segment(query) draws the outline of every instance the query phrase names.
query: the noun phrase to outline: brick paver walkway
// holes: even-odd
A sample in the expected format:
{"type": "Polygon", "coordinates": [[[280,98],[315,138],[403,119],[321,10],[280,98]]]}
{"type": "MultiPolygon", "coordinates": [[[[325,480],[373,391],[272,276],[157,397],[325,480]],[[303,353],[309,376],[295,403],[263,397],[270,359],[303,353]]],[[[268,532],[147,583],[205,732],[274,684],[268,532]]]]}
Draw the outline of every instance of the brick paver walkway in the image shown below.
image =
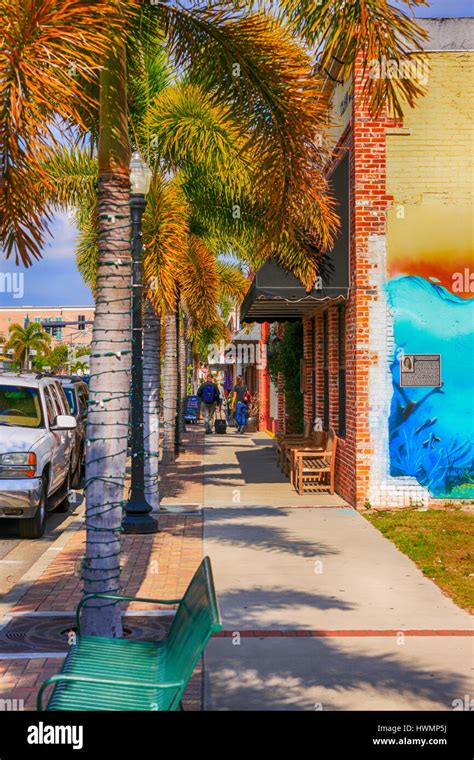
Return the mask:
{"type": "MultiPolygon", "coordinates": [[[[158,516],[159,533],[152,535],[123,535],[121,582],[122,592],[126,595],[162,598],[175,598],[182,595],[202,558],[202,517],[200,511],[193,514],[163,513],[158,516]]],[[[81,597],[80,562],[85,550],[85,531],[81,529],[71,535],[67,543],[33,584],[10,609],[9,614],[14,617],[29,614],[38,619],[46,613],[73,611],[81,597]]],[[[25,657],[23,653],[0,652],[0,700],[23,700],[22,708],[35,709],[37,691],[42,682],[60,669],[62,660],[57,657],[25,657]]],[[[190,430],[185,437],[186,450],[172,468],[163,468],[161,475],[163,492],[170,494],[169,483],[178,483],[179,488],[173,485],[181,503],[202,503],[202,476],[203,436],[201,428],[190,430]],[[197,467],[194,462],[201,460],[197,467]]],[[[202,708],[202,668],[200,664],[196,669],[185,693],[184,702],[185,709],[198,710],[202,708]]],[[[130,610],[170,610],[170,606],[133,603],[124,608],[130,610]]]]}

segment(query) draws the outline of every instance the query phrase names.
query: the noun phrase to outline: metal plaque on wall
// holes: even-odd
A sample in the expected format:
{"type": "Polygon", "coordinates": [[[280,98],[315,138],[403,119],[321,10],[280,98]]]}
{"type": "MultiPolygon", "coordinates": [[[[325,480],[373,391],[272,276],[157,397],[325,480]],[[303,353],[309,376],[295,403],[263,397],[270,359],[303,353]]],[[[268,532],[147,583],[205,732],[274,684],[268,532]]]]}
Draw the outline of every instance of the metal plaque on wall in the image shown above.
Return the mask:
{"type": "Polygon", "coordinates": [[[441,355],[437,354],[403,354],[400,358],[400,387],[441,387],[441,355]]]}

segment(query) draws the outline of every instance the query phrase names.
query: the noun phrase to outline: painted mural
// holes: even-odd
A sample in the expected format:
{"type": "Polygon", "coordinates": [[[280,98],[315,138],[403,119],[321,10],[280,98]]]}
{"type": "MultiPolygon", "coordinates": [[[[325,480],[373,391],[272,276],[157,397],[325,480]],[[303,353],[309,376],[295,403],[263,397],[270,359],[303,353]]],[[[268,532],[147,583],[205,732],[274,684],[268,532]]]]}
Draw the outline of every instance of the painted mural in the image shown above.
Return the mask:
{"type": "Polygon", "coordinates": [[[391,279],[387,285],[390,309],[394,319],[395,355],[391,366],[393,387],[389,427],[391,476],[412,476],[436,498],[474,498],[474,298],[468,296],[449,291],[434,277],[429,280],[417,275],[402,275],[391,279]],[[441,354],[442,387],[400,388],[399,357],[401,353],[441,354]]]}

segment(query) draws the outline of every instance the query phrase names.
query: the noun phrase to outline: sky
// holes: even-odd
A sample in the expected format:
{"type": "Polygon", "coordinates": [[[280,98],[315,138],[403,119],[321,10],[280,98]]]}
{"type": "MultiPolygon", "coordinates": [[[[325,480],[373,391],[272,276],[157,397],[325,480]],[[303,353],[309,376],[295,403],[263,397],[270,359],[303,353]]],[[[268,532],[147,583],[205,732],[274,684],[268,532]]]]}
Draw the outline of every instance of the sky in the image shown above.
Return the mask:
{"type": "MultiPolygon", "coordinates": [[[[0,306],[68,306],[93,305],[93,300],[90,290],[84,285],[76,267],[74,250],[75,230],[66,213],[56,215],[50,229],[51,235],[43,250],[43,258],[26,270],[21,266],[17,267],[13,261],[5,261],[4,257],[0,256],[0,306]],[[14,272],[17,279],[9,279],[14,272]],[[15,292],[5,292],[11,289],[15,292]]],[[[474,15],[474,0],[431,0],[430,7],[421,7],[416,9],[416,15],[420,17],[461,17],[474,15]]]]}

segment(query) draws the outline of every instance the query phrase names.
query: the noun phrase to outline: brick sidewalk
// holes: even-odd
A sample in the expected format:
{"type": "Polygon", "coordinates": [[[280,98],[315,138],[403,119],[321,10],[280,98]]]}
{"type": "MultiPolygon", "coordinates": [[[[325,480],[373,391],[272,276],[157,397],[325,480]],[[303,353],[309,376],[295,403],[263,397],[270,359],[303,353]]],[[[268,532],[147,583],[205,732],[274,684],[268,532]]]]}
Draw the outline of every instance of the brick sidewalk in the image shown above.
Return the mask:
{"type": "MultiPolygon", "coordinates": [[[[159,532],[153,535],[124,535],[122,539],[121,576],[121,590],[126,595],[165,598],[174,598],[182,596],[203,556],[202,515],[198,512],[194,514],[160,514],[158,518],[159,532]]],[[[11,608],[10,613],[15,621],[29,613],[33,620],[43,620],[55,612],[73,611],[81,598],[82,582],[79,576],[80,561],[85,552],[85,531],[81,529],[74,533],[64,547],[32,585],[11,608]]],[[[44,680],[59,671],[63,660],[58,657],[25,657],[27,650],[21,658],[9,653],[10,660],[0,657],[0,700],[23,700],[23,709],[35,709],[37,691],[44,680]]],[[[179,502],[202,504],[202,478],[203,432],[198,428],[185,435],[186,449],[175,466],[161,469],[162,492],[170,493],[170,482],[179,484],[179,502]]],[[[202,706],[202,665],[200,662],[189,683],[183,699],[185,709],[200,710],[202,706]]],[[[131,603],[126,610],[170,610],[169,606],[131,603]]],[[[165,619],[158,617],[160,624],[165,619]]]]}

